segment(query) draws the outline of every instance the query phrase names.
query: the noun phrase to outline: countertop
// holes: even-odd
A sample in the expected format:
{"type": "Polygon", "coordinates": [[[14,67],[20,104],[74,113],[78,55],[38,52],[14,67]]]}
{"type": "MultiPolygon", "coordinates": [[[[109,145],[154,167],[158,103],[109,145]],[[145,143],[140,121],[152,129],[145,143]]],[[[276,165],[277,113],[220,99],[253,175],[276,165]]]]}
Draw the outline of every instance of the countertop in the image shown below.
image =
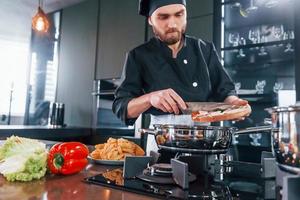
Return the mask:
{"type": "MultiPolygon", "coordinates": [[[[0,125],[0,139],[5,139],[13,135],[35,139],[57,141],[78,141],[83,143],[92,145],[100,143],[104,143],[109,137],[134,137],[134,129],[129,129],[118,127],[100,127],[94,128],[90,127],[70,126],[59,127],[51,126],[43,126],[21,125],[0,125]]],[[[134,141],[139,142],[140,141],[134,141]]]]}
{"type": "Polygon", "coordinates": [[[0,199],[7,200],[14,200],[18,199],[27,200],[39,200],[37,199],[46,200],[94,200],[92,199],[111,200],[153,200],[154,198],[149,197],[137,194],[105,187],[86,183],[82,181],[86,177],[96,175],[108,169],[112,169],[113,167],[106,166],[102,165],[97,165],[89,164],[86,169],[77,174],[67,176],[57,175],[53,175],[47,174],[43,179],[29,182],[10,182],[6,181],[4,177],[0,174],[0,199]]]}
{"type": "MultiPolygon", "coordinates": [[[[89,163],[85,169],[78,173],[73,175],[56,175],[47,173],[45,177],[41,179],[28,182],[8,182],[0,173],[0,200],[91,200],[95,199],[108,200],[152,200],[156,198],[153,198],[133,193],[114,189],[102,186],[91,184],[84,182],[84,178],[90,177],[118,167],[115,166],[101,165],[89,163]]],[[[48,145],[52,145],[57,142],[51,141],[42,141],[48,145]]],[[[0,145],[5,141],[0,140],[0,145]]]]}
{"type": "Polygon", "coordinates": [[[13,135],[30,138],[37,139],[49,140],[60,141],[64,141],[75,140],[80,141],[91,136],[92,134],[91,128],[85,127],[66,126],[64,127],[42,126],[38,126],[16,125],[1,125],[0,128],[0,138],[5,138],[10,136],[13,135]]]}

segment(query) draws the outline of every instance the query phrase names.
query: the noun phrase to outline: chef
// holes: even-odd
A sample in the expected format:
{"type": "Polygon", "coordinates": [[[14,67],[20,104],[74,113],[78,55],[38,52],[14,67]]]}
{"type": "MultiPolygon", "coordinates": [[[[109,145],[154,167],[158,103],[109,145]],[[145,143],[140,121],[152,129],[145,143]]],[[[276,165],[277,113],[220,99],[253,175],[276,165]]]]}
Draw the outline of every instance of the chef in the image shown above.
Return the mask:
{"type": "MultiPolygon", "coordinates": [[[[135,48],[128,53],[125,63],[122,76],[122,81],[115,93],[115,99],[113,103],[113,112],[128,125],[132,125],[140,114],[145,113],[151,113],[151,124],[170,124],[193,125],[192,116],[181,115],[180,110],[187,108],[185,102],[203,102],[214,101],[240,105],[246,105],[248,102],[237,97],[235,93],[233,82],[221,64],[215,48],[212,43],[185,34],[187,22],[186,0],[140,0],[139,7],[139,14],[147,18],[155,36],[145,43],[135,48]]],[[[148,142],[147,148],[155,146],[155,142],[148,142]]]]}

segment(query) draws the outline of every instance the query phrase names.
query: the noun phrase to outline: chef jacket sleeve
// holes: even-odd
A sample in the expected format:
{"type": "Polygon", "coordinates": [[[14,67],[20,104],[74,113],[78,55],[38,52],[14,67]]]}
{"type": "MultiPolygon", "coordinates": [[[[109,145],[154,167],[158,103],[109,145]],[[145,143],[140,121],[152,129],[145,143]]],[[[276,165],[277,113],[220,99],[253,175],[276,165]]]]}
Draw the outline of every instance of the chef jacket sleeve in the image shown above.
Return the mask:
{"type": "Polygon", "coordinates": [[[127,115],[127,108],[129,101],[133,99],[142,95],[143,95],[142,84],[142,80],[140,70],[140,66],[137,62],[137,60],[134,51],[130,51],[127,55],[123,69],[120,86],[117,89],[115,93],[115,97],[112,108],[113,111],[117,116],[119,118],[127,125],[132,125],[136,122],[136,118],[128,118],[127,115]]]}
{"type": "Polygon", "coordinates": [[[209,69],[210,77],[211,84],[212,94],[211,96],[213,101],[216,101],[220,102],[224,101],[227,97],[232,95],[236,95],[234,84],[232,80],[222,65],[214,45],[210,42],[210,50],[208,62],[207,64],[209,69]]]}

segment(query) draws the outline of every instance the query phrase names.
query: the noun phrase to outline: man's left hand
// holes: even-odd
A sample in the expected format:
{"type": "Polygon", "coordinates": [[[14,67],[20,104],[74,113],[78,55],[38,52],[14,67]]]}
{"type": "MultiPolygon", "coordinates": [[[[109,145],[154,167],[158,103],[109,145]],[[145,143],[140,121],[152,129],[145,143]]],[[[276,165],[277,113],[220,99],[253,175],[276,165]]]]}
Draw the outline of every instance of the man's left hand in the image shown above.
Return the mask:
{"type": "MultiPolygon", "coordinates": [[[[248,103],[248,101],[243,99],[241,99],[236,96],[228,96],[224,101],[224,103],[232,104],[233,105],[237,105],[241,106],[249,104],[248,103]]],[[[248,115],[241,118],[236,119],[233,121],[238,121],[243,120],[251,114],[249,113],[248,115]]]]}

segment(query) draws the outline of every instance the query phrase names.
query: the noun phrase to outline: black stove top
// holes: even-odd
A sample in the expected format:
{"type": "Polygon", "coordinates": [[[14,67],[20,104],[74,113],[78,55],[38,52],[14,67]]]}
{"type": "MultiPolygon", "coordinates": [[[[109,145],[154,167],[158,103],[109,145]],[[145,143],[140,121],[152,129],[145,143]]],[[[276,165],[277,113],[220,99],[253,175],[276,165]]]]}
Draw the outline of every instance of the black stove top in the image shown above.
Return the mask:
{"type": "Polygon", "coordinates": [[[111,181],[104,177],[103,174],[101,174],[90,178],[87,180],[92,183],[110,187],[132,192],[149,195],[157,198],[166,199],[211,199],[232,199],[232,195],[230,189],[226,184],[220,183],[216,183],[210,182],[208,177],[199,177],[195,182],[191,183],[189,190],[184,190],[177,186],[172,185],[168,184],[157,184],[141,180],[137,178],[133,179],[125,179],[120,185],[115,181],[111,181]]]}
{"type": "MultiPolygon", "coordinates": [[[[123,168],[118,168],[86,179],[87,182],[100,185],[119,189],[136,193],[143,194],[157,198],[164,199],[220,199],[224,200],[231,199],[251,200],[262,199],[275,199],[275,178],[270,178],[264,177],[262,164],[256,163],[249,163],[232,161],[223,163],[218,162],[210,163],[208,167],[196,167],[197,170],[189,170],[188,177],[192,175],[196,178],[190,180],[188,189],[183,189],[174,182],[168,182],[157,183],[157,181],[149,181],[140,177],[153,175],[153,176],[161,178],[164,180],[170,180],[170,176],[157,176],[156,172],[150,171],[154,168],[149,167],[145,169],[137,176],[130,178],[123,178],[123,168]]],[[[166,169],[169,173],[170,168],[166,169]]]]}

